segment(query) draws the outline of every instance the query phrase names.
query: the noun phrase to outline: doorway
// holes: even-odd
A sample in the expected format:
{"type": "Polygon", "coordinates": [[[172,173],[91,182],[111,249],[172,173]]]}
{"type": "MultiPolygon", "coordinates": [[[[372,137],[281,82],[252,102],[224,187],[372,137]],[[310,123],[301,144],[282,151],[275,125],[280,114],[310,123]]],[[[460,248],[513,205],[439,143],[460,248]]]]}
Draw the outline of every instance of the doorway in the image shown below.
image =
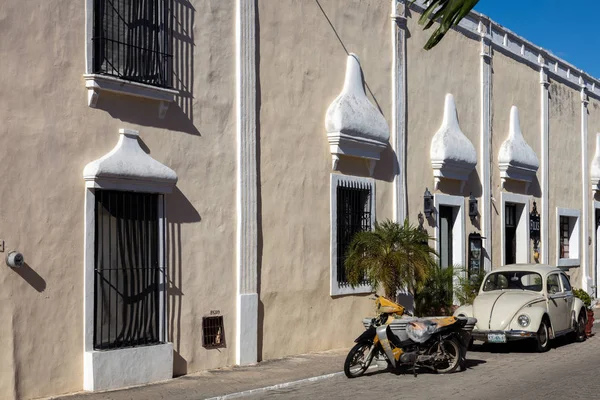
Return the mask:
{"type": "Polygon", "coordinates": [[[501,243],[502,247],[501,256],[501,265],[530,262],[529,227],[529,208],[530,200],[529,196],[503,192],[501,194],[501,243]]]}
{"type": "Polygon", "coordinates": [[[453,229],[455,221],[455,214],[452,206],[440,205],[439,210],[439,244],[440,267],[445,269],[453,265],[453,229]]]}

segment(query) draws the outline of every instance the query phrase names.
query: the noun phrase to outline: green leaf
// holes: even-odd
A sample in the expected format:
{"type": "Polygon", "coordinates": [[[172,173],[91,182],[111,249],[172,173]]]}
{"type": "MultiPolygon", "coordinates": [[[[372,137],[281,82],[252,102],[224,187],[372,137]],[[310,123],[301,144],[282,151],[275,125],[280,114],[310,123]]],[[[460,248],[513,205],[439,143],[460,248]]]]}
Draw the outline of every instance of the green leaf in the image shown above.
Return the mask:
{"type": "Polygon", "coordinates": [[[429,50],[439,43],[451,27],[457,25],[475,6],[479,0],[426,0],[425,4],[427,7],[419,19],[419,24],[424,26],[424,30],[428,29],[433,25],[434,21],[439,21],[439,25],[429,38],[424,47],[427,50],[429,50]]]}

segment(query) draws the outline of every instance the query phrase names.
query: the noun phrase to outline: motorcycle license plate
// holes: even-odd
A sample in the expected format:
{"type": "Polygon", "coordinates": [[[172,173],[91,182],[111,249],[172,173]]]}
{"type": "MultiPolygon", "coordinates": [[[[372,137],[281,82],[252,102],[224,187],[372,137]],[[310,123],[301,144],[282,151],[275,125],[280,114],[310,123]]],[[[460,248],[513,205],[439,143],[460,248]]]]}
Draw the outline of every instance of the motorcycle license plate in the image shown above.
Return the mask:
{"type": "Polygon", "coordinates": [[[488,333],[488,342],[491,343],[506,343],[506,335],[503,333],[493,333],[495,334],[490,333],[489,335],[488,333]]]}

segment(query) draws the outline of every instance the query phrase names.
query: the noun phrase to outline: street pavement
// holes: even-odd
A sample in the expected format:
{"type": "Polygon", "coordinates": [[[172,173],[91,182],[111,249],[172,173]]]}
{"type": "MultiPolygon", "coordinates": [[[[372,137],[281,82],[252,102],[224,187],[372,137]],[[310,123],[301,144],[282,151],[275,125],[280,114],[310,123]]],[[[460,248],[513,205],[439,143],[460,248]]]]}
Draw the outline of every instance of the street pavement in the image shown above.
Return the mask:
{"type": "MultiPolygon", "coordinates": [[[[537,353],[525,342],[503,345],[477,345],[467,354],[467,370],[440,376],[423,369],[416,378],[410,373],[404,374],[383,369],[374,368],[362,377],[348,380],[341,372],[347,349],[305,355],[264,362],[254,366],[225,368],[185,376],[161,383],[122,390],[100,393],[84,393],[52,398],[64,400],[135,400],[158,399],[181,400],[218,399],[225,400],[237,398],[250,399],[348,399],[355,398],[448,399],[485,400],[503,399],[600,399],[600,335],[590,338],[582,343],[571,343],[563,338],[555,341],[553,348],[547,353],[537,353]]],[[[594,325],[594,331],[600,332],[600,325],[594,325]]]]}

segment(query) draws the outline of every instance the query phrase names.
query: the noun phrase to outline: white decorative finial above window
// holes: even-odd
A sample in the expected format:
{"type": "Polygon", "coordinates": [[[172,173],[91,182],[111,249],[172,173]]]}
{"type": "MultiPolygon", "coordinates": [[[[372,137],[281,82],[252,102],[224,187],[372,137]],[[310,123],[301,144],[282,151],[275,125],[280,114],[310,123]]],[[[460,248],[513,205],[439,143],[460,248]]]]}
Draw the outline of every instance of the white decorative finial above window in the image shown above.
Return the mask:
{"type": "Polygon", "coordinates": [[[498,158],[501,181],[501,187],[503,190],[506,179],[511,179],[526,182],[526,191],[530,184],[534,179],[539,166],[539,161],[536,154],[530,146],[525,141],[521,130],[518,110],[516,106],[511,107],[509,135],[506,141],[500,147],[498,158]]]}
{"type": "Polygon", "coordinates": [[[361,69],[358,57],[351,53],[347,59],[346,75],[343,89],[341,93],[331,104],[327,110],[325,124],[332,157],[332,168],[336,170],[340,155],[363,158],[367,161],[370,175],[372,175],[376,161],[380,159],[380,154],[386,147],[390,137],[388,124],[383,116],[367,97],[364,89],[361,69]]]}
{"type": "Polygon", "coordinates": [[[86,165],[83,172],[83,176],[86,183],[86,187],[91,188],[159,193],[170,193],[178,178],[174,171],[153,158],[141,148],[138,139],[139,135],[138,131],[126,129],[119,129],[120,137],[115,148],[102,157],[86,165]]]}
{"type": "Polygon", "coordinates": [[[595,195],[600,189],[600,133],[596,133],[596,148],[595,155],[592,161],[590,175],[591,179],[592,187],[595,195]]]}
{"type": "Polygon", "coordinates": [[[439,129],[432,139],[430,150],[430,155],[436,191],[438,189],[441,178],[457,180],[461,181],[461,193],[470,174],[477,164],[477,153],[472,143],[464,134],[460,128],[454,98],[452,94],[446,94],[443,120],[439,129]]]}

